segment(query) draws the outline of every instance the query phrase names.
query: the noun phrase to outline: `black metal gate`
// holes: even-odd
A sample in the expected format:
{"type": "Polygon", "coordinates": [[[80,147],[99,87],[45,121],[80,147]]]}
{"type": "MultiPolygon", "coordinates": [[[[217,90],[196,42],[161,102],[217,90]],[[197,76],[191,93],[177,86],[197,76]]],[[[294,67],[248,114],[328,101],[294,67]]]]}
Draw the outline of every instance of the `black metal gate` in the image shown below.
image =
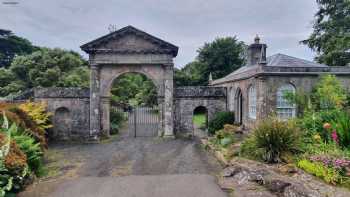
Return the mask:
{"type": "Polygon", "coordinates": [[[134,107],[129,110],[128,115],[128,127],[130,136],[137,137],[154,137],[158,136],[159,116],[159,111],[157,107],[134,107]]]}

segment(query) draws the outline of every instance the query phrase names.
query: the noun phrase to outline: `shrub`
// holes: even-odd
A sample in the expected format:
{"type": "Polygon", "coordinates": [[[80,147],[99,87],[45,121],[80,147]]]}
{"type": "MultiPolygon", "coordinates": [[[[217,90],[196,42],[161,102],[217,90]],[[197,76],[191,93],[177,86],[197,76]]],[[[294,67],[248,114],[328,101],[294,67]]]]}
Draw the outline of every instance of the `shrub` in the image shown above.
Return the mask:
{"type": "Polygon", "coordinates": [[[322,76],[320,81],[317,85],[315,90],[314,97],[317,98],[316,102],[320,108],[321,109],[342,109],[346,103],[347,101],[347,96],[346,92],[344,88],[336,77],[335,75],[326,75],[322,76]]]}
{"type": "Polygon", "coordinates": [[[27,159],[26,155],[22,152],[15,142],[16,141],[11,141],[11,145],[9,154],[4,158],[4,163],[5,167],[7,170],[7,172],[1,175],[0,176],[10,177],[9,178],[12,182],[12,186],[11,191],[13,192],[17,192],[23,189],[24,186],[26,185],[27,179],[29,175],[29,171],[27,163],[27,159]]]}
{"type": "Polygon", "coordinates": [[[123,112],[122,112],[111,110],[110,114],[111,128],[111,134],[117,134],[119,132],[119,128],[120,128],[122,123],[125,119],[123,112]]]}
{"type": "Polygon", "coordinates": [[[331,124],[336,132],[338,137],[339,137],[339,144],[340,146],[349,148],[350,146],[350,116],[348,113],[344,112],[339,112],[334,119],[334,120],[331,121],[331,124]]]}
{"type": "Polygon", "coordinates": [[[47,104],[43,102],[36,102],[38,103],[31,102],[27,102],[19,105],[18,108],[22,110],[27,113],[36,124],[41,130],[45,130],[52,127],[52,126],[50,123],[50,117],[52,114],[46,112],[47,104]]]}
{"type": "Polygon", "coordinates": [[[245,157],[249,159],[261,161],[263,161],[263,157],[264,153],[262,149],[258,149],[257,147],[256,140],[254,135],[251,135],[245,139],[242,143],[240,147],[240,153],[239,151],[240,156],[245,157]]]}
{"type": "Polygon", "coordinates": [[[331,167],[327,167],[320,163],[314,162],[312,162],[306,159],[303,159],[298,162],[298,167],[311,174],[322,179],[328,183],[336,185],[337,183],[341,183],[342,181],[341,175],[340,174],[336,169],[331,167]]]}
{"type": "Polygon", "coordinates": [[[214,117],[213,119],[209,121],[208,130],[209,134],[215,134],[215,132],[223,128],[225,124],[233,124],[234,122],[234,113],[232,112],[218,112],[214,117]]]}
{"type": "Polygon", "coordinates": [[[42,159],[43,153],[41,150],[40,145],[39,143],[35,143],[34,139],[28,135],[24,133],[19,133],[16,127],[11,134],[12,134],[12,138],[16,143],[19,147],[26,155],[29,168],[39,176],[42,171],[42,165],[43,167],[42,159]]]}
{"type": "MultiPolygon", "coordinates": [[[[36,123],[28,114],[29,112],[28,113],[23,110],[19,108],[17,104],[0,103],[0,112],[5,113],[10,122],[15,123],[19,127],[18,129],[26,133],[27,133],[31,136],[37,141],[35,142],[40,142],[42,148],[46,148],[47,146],[47,142],[45,134],[46,134],[44,127],[50,127],[49,125],[45,126],[41,125],[41,126],[36,123]]],[[[0,117],[0,123],[5,121],[3,117],[0,117]]]]}
{"type": "Polygon", "coordinates": [[[263,121],[262,120],[254,130],[253,134],[245,146],[246,149],[261,149],[253,152],[262,153],[258,159],[262,159],[267,162],[272,163],[281,162],[283,157],[291,153],[295,153],[299,151],[300,141],[299,130],[296,125],[294,121],[283,121],[279,120],[275,117],[271,117],[263,121]]]}
{"type": "Polygon", "coordinates": [[[234,138],[233,133],[228,130],[222,129],[218,131],[217,131],[214,136],[213,135],[212,141],[214,144],[219,146],[225,148],[232,144],[234,142],[234,138]]]}

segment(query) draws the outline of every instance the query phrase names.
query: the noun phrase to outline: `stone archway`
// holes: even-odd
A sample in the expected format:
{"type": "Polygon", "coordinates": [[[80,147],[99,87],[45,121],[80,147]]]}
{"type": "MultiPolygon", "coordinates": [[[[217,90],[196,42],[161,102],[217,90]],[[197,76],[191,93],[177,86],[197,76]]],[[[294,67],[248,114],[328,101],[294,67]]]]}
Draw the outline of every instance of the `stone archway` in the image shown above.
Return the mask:
{"type": "Polygon", "coordinates": [[[110,126],[109,117],[110,89],[114,79],[122,74],[130,72],[140,73],[145,75],[151,79],[157,87],[159,109],[161,118],[159,124],[159,129],[158,134],[164,136],[173,136],[173,78],[173,58],[177,56],[178,47],[135,28],[131,26],[128,26],[81,46],[82,50],[88,53],[91,72],[90,79],[90,137],[96,137],[102,132],[109,133],[110,126]]]}

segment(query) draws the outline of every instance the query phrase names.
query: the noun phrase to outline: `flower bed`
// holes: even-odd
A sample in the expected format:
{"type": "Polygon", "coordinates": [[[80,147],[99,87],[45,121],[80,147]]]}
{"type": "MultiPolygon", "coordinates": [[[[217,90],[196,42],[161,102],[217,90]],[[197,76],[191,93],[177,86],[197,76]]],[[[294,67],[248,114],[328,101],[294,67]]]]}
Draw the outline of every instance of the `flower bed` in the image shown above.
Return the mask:
{"type": "Polygon", "coordinates": [[[26,102],[28,103],[15,104],[0,103],[0,111],[3,115],[0,119],[0,146],[0,197],[12,195],[24,189],[26,185],[30,184],[36,176],[41,176],[45,173],[43,169],[43,163],[42,158],[47,146],[46,133],[46,129],[50,128],[49,119],[50,114],[45,113],[46,105],[43,103],[36,103],[26,102]]]}

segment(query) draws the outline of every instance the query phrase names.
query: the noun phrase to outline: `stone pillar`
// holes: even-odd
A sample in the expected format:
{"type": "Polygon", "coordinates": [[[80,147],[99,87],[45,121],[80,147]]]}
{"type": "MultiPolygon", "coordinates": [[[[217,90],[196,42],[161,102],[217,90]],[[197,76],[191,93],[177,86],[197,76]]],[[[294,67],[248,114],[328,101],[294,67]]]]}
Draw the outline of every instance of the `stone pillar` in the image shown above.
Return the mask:
{"type": "Polygon", "coordinates": [[[102,132],[106,137],[110,136],[110,97],[102,97],[101,100],[102,107],[101,105],[102,113],[102,120],[101,118],[102,126],[102,132]]]}
{"type": "Polygon", "coordinates": [[[173,102],[173,71],[173,64],[171,63],[172,64],[164,65],[165,70],[164,87],[164,136],[167,137],[173,137],[174,135],[174,124],[173,120],[174,115],[173,102]]]}
{"type": "Polygon", "coordinates": [[[259,77],[256,81],[257,99],[257,120],[260,120],[266,118],[269,114],[268,110],[267,112],[268,94],[268,89],[269,87],[267,86],[266,79],[263,77],[259,77]]]}
{"type": "Polygon", "coordinates": [[[100,132],[100,82],[99,69],[98,65],[91,65],[90,70],[90,137],[94,139],[97,139],[97,137],[100,132]]]}
{"type": "Polygon", "coordinates": [[[164,104],[164,97],[162,96],[158,96],[157,100],[158,104],[159,112],[159,117],[158,132],[158,136],[161,137],[163,136],[164,132],[164,106],[163,108],[164,104]]]}

